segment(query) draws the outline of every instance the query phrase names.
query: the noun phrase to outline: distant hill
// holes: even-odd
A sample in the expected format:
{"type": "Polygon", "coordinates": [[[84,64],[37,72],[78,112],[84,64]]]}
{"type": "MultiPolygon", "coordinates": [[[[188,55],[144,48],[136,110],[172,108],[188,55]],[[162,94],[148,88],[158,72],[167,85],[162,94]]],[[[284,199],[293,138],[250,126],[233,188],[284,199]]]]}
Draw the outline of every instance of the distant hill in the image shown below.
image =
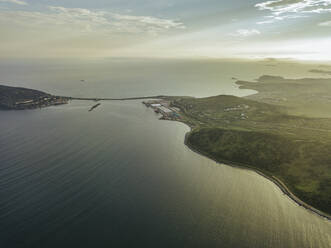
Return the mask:
{"type": "Polygon", "coordinates": [[[331,98],[331,78],[313,78],[291,79],[275,76],[263,75],[255,82],[239,81],[235,82],[240,86],[241,89],[251,89],[256,90],[258,94],[251,95],[245,98],[274,105],[285,107],[289,114],[310,117],[327,118],[331,118],[331,110],[330,106],[331,98]]]}

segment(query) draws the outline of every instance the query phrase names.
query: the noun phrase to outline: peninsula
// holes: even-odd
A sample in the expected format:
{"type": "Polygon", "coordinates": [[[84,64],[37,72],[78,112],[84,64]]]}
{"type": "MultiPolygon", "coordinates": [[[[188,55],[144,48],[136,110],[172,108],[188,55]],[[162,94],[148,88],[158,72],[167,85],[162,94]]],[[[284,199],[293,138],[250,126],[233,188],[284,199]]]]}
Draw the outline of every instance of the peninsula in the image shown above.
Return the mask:
{"type": "Polygon", "coordinates": [[[11,110],[20,110],[40,108],[55,105],[59,105],[68,103],[68,98],[65,97],[55,96],[41,91],[19,87],[15,87],[0,85],[0,109],[11,110]]]}
{"type": "MultiPolygon", "coordinates": [[[[224,95],[204,98],[182,97],[169,97],[160,101],[161,105],[166,99],[170,109],[177,109],[181,110],[175,115],[163,112],[165,119],[180,121],[190,126],[192,130],[186,136],[186,144],[193,150],[209,157],[221,163],[251,168],[273,181],[290,197],[300,205],[305,207],[330,220],[331,208],[331,113],[330,103],[331,79],[285,79],[281,77],[267,76],[262,76],[255,82],[236,81],[241,88],[256,89],[259,93],[246,97],[239,97],[224,95]]],[[[159,103],[153,101],[154,106],[159,103]]]]}

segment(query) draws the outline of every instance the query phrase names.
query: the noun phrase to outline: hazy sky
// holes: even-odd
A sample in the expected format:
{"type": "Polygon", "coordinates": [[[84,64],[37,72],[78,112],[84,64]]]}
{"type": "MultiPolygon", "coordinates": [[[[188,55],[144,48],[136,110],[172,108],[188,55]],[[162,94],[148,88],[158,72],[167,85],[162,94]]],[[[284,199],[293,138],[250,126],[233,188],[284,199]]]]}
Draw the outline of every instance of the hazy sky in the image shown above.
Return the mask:
{"type": "Polygon", "coordinates": [[[21,57],[140,57],[237,57],[249,58],[264,57],[282,57],[287,58],[331,60],[331,0],[276,0],[272,1],[254,0],[0,0],[0,58],[21,57]]]}

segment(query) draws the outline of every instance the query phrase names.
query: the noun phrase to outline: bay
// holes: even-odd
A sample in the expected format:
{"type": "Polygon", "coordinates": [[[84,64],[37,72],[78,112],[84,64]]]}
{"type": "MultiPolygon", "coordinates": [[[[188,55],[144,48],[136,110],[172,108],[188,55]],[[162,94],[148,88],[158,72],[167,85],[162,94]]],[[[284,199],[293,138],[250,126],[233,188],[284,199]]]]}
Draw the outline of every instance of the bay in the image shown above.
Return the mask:
{"type": "MultiPolygon", "coordinates": [[[[104,102],[92,112],[87,112],[93,102],[73,101],[67,105],[27,111],[1,111],[0,119],[0,247],[323,247],[331,247],[331,223],[299,206],[282,193],[276,185],[254,172],[216,163],[191,151],[183,143],[185,134],[190,129],[182,123],[157,120],[159,116],[138,101],[116,102],[104,102]]],[[[285,65],[267,66],[250,62],[212,61],[207,63],[202,61],[130,61],[117,60],[113,61],[67,62],[0,62],[1,80],[17,85],[45,90],[55,94],[81,96],[102,96],[119,97],[160,94],[205,96],[220,94],[246,95],[253,92],[239,90],[231,78],[253,79],[262,74],[281,74],[291,77],[307,75],[311,65],[299,64],[287,70],[285,65]]]]}

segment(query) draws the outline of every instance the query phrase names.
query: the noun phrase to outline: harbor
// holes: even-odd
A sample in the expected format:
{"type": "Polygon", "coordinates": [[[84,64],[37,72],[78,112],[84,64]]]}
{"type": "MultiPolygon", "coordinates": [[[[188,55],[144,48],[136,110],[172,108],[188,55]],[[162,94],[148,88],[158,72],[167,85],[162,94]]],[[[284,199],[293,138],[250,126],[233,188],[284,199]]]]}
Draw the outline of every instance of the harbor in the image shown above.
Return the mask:
{"type": "Polygon", "coordinates": [[[163,99],[159,100],[155,100],[143,101],[143,103],[147,108],[151,108],[153,109],[155,113],[161,114],[163,116],[159,119],[166,120],[172,120],[177,121],[181,119],[180,109],[171,105],[171,101],[163,99]]]}

